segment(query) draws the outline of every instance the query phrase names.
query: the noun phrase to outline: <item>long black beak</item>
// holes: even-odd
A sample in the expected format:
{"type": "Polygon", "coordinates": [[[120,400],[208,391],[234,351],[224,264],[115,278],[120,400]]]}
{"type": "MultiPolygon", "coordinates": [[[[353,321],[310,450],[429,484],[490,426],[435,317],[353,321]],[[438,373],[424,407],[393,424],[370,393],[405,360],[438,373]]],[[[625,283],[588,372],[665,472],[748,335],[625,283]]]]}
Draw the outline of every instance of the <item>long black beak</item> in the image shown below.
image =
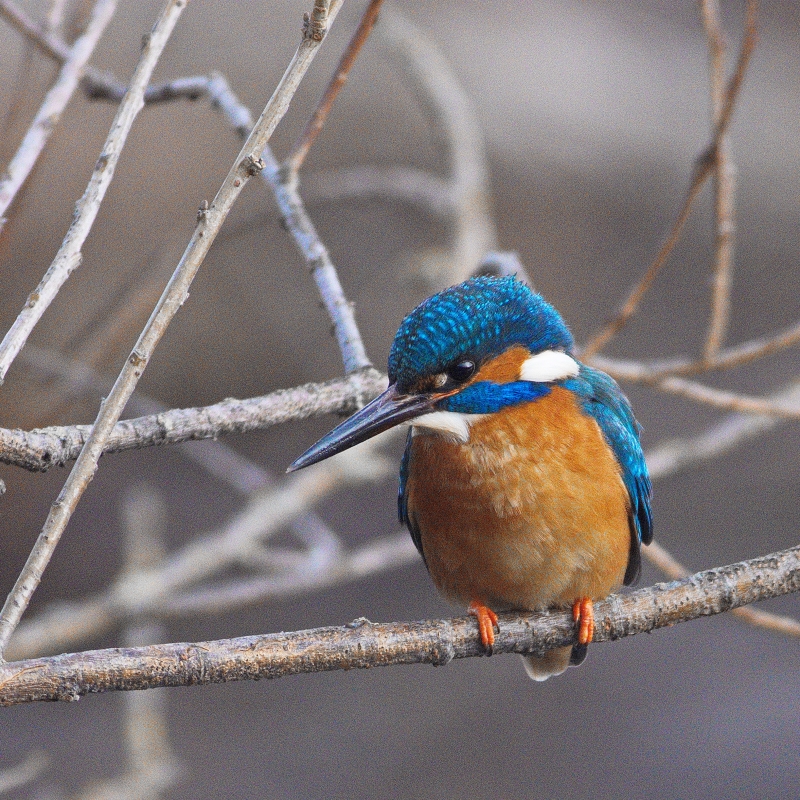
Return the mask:
{"type": "Polygon", "coordinates": [[[388,389],[321,439],[290,465],[286,472],[292,472],[316,463],[362,442],[401,423],[431,411],[439,397],[428,394],[400,395],[393,384],[388,389]]]}

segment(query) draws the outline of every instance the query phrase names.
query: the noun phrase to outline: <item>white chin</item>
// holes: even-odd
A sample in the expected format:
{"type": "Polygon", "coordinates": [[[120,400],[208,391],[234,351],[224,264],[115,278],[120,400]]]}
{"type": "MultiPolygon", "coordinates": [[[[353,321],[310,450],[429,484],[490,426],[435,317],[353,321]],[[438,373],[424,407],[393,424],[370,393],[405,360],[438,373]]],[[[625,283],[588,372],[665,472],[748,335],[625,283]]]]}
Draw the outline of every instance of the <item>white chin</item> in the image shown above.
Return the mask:
{"type": "Polygon", "coordinates": [[[460,443],[468,443],[470,436],[470,424],[486,415],[478,414],[467,414],[445,411],[435,411],[410,420],[414,436],[420,433],[435,433],[460,443]]]}

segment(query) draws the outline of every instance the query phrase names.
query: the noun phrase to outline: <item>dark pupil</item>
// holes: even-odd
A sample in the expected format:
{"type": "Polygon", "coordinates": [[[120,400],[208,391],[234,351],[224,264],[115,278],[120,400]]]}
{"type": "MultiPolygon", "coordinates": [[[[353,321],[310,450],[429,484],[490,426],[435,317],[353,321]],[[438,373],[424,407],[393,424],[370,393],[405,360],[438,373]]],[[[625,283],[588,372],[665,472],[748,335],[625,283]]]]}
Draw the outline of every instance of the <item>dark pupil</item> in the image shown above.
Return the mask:
{"type": "Polygon", "coordinates": [[[468,380],[473,374],[475,370],[475,363],[469,360],[466,360],[453,365],[446,371],[449,378],[458,383],[468,380]]]}

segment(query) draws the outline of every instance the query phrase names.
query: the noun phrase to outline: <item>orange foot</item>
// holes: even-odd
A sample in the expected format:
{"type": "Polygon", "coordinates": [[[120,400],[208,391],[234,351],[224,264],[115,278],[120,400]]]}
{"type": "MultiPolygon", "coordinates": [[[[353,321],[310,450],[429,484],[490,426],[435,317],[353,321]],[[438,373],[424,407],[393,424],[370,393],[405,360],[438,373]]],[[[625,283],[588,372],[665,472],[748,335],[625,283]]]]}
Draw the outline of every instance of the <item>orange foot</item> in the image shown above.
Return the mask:
{"type": "Polygon", "coordinates": [[[498,617],[496,613],[486,606],[475,601],[469,605],[468,613],[477,618],[481,641],[484,647],[490,650],[493,646],[495,639],[494,627],[498,625],[498,617]]]}
{"type": "Polygon", "coordinates": [[[586,645],[592,641],[594,632],[594,617],[592,600],[588,598],[581,598],[574,602],[572,611],[573,619],[578,627],[578,645],[586,645]]]}

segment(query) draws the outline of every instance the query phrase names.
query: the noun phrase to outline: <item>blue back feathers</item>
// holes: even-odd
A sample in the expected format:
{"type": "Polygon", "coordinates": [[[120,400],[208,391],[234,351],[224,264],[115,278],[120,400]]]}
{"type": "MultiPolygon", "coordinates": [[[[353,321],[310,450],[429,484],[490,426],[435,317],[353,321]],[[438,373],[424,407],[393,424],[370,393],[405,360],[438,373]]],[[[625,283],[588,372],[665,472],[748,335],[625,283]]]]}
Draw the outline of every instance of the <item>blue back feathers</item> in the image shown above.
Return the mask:
{"type": "Polygon", "coordinates": [[[585,412],[597,421],[618,462],[630,498],[632,519],[639,540],[645,544],[652,542],[651,484],[639,438],[640,427],[634,417],[630,404],[614,380],[605,373],[582,364],[578,376],[564,381],[562,385],[578,397],[585,412]]]}
{"type": "Polygon", "coordinates": [[[527,347],[532,354],[549,349],[572,351],[573,339],[561,317],[555,309],[526,285],[513,278],[477,277],[433,295],[411,312],[401,324],[390,351],[388,367],[389,380],[403,391],[411,389],[420,379],[446,371],[447,367],[461,359],[469,358],[477,364],[502,353],[514,344],[527,347]]]}

